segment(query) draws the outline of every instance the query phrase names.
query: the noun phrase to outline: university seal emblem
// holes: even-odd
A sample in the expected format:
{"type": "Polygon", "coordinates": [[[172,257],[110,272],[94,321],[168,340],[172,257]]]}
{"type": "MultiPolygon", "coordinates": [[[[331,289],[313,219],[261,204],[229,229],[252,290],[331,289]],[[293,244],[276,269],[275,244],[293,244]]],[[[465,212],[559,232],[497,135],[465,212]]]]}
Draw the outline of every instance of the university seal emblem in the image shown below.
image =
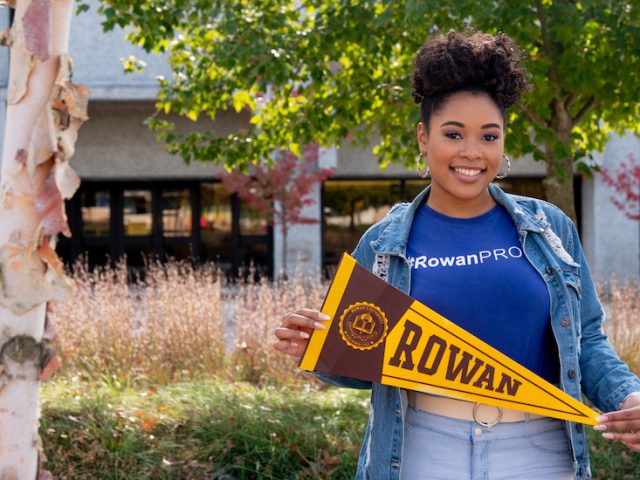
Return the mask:
{"type": "Polygon", "coordinates": [[[339,328],[342,339],[351,347],[358,350],[370,350],[376,347],[382,343],[387,334],[388,328],[388,322],[384,313],[380,308],[373,304],[365,302],[358,302],[349,306],[340,317],[339,328]]]}

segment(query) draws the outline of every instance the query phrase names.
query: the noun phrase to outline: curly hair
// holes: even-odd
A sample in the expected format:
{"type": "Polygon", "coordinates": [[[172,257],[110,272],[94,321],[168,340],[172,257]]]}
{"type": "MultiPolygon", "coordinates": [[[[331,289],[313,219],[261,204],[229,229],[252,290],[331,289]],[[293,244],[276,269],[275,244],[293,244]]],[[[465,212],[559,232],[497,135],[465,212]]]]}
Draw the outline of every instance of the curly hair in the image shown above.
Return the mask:
{"type": "Polygon", "coordinates": [[[521,62],[521,52],[513,40],[503,33],[492,35],[480,32],[469,32],[461,33],[453,31],[443,36],[427,39],[414,58],[414,71],[412,76],[414,101],[421,104],[421,118],[427,127],[431,115],[438,111],[450,95],[461,91],[482,92],[488,94],[494,101],[506,120],[506,109],[517,102],[524,91],[528,90],[527,72],[521,62]]]}

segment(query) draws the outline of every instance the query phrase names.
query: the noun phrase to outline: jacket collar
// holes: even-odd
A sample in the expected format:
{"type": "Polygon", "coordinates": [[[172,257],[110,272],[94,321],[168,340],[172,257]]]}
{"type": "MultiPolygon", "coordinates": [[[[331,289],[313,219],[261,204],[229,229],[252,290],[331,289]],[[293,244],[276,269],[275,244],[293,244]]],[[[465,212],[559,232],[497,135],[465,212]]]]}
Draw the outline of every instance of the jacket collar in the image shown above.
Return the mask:
{"type": "Polygon", "coordinates": [[[533,212],[534,206],[538,207],[539,203],[528,198],[508,194],[494,184],[489,184],[489,191],[496,202],[505,208],[513,220],[519,232],[529,231],[539,233],[541,233],[550,226],[544,214],[537,208],[533,212]]]}
{"type": "MultiPolygon", "coordinates": [[[[429,195],[431,186],[429,185],[417,195],[407,208],[398,212],[381,231],[377,239],[371,242],[371,246],[375,254],[396,254],[404,256],[413,219],[417,210],[429,195]]],[[[489,191],[496,202],[504,207],[513,220],[519,233],[523,234],[527,231],[541,233],[550,226],[543,213],[532,212],[532,206],[528,199],[507,194],[494,184],[489,184],[489,191]]]]}

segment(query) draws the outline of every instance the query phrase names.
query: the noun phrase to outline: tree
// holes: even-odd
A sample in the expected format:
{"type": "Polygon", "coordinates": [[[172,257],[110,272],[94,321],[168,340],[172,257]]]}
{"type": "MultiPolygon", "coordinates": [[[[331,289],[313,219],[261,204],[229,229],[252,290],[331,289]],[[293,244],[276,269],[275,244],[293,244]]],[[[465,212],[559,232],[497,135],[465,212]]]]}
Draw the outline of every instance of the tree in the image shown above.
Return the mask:
{"type": "Polygon", "coordinates": [[[99,7],[107,30],[117,25],[130,27],[129,40],[149,51],[168,52],[173,78],[160,79],[156,113],[148,123],[167,142],[168,150],[190,160],[225,162],[228,167],[256,162],[278,148],[300,154],[300,146],[314,141],[322,145],[340,144],[349,133],[357,145],[379,138],[373,150],[383,166],[392,161],[412,164],[416,153],[415,128],[420,114],[410,95],[410,74],[413,55],[428,34],[471,26],[487,32],[506,31],[524,50],[535,88],[508,120],[507,150],[512,155],[530,154],[548,164],[547,197],[574,218],[572,175],[575,168],[590,172],[589,152],[602,149],[610,132],[640,129],[640,35],[640,8],[635,0],[527,0],[519,2],[496,0],[479,5],[475,0],[436,1],[338,0],[104,0],[99,7]],[[165,114],[174,113],[196,120],[202,114],[214,119],[218,111],[230,108],[251,110],[251,123],[248,129],[221,137],[196,131],[178,132],[165,114]]]}
{"type": "Polygon", "coordinates": [[[266,218],[269,224],[278,224],[282,233],[282,247],[283,271],[286,276],[287,269],[287,236],[289,228],[293,225],[318,223],[318,219],[302,216],[303,207],[315,204],[309,196],[313,187],[328,178],[334,173],[333,169],[317,168],[318,147],[310,144],[305,147],[300,158],[290,152],[279,152],[275,161],[267,165],[258,163],[251,166],[250,170],[247,174],[236,168],[227,173],[221,174],[220,178],[227,191],[232,194],[236,193],[249,209],[266,218]]]}
{"type": "Polygon", "coordinates": [[[67,54],[70,24],[73,8],[73,0],[14,0],[0,2],[16,9],[12,29],[3,36],[3,43],[11,48],[11,56],[6,126],[0,180],[0,328],[2,334],[0,340],[0,433],[0,477],[10,479],[50,478],[49,474],[39,469],[40,443],[37,431],[38,421],[38,384],[50,376],[61,363],[50,345],[51,334],[45,323],[46,304],[50,300],[61,297],[70,289],[70,282],[64,275],[62,264],[54,250],[58,232],[68,233],[63,200],[70,198],[79,186],[79,179],[68,163],[73,154],[78,128],[87,118],[88,89],[71,83],[71,61],[67,54]]]}
{"type": "Polygon", "coordinates": [[[640,163],[630,154],[627,162],[623,161],[613,172],[606,168],[602,168],[601,172],[601,176],[605,184],[614,190],[610,198],[613,204],[624,213],[626,217],[632,220],[640,221],[640,163]]]}

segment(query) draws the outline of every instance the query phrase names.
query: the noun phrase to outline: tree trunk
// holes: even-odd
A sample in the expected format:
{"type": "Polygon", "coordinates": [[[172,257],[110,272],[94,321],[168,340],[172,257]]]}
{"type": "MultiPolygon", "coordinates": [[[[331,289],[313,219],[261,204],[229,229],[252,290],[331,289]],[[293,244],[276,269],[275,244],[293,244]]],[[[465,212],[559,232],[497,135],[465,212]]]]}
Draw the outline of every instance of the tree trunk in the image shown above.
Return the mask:
{"type": "Polygon", "coordinates": [[[60,364],[50,345],[50,336],[45,328],[46,301],[62,297],[71,288],[71,282],[64,276],[63,267],[55,252],[55,238],[60,231],[69,234],[64,208],[64,199],[72,196],[79,186],[79,179],[67,163],[73,152],[78,129],[87,118],[88,89],[70,83],[71,63],[67,54],[70,25],[73,9],[73,0],[8,0],[16,9],[13,26],[3,42],[10,47],[11,56],[7,111],[0,183],[0,479],[24,479],[51,478],[48,473],[40,470],[41,450],[38,432],[38,390],[40,381],[47,379],[60,364]]]}
{"type": "Polygon", "coordinates": [[[548,172],[547,176],[543,182],[547,200],[557,206],[567,214],[575,224],[577,220],[575,205],[573,179],[573,160],[569,157],[558,158],[552,146],[545,145],[546,153],[546,159],[548,167],[548,172]]]}
{"type": "Polygon", "coordinates": [[[552,128],[557,132],[559,141],[564,147],[565,154],[559,157],[553,144],[549,142],[545,143],[546,160],[548,168],[547,176],[543,183],[548,201],[559,207],[576,223],[577,219],[574,197],[572,145],[571,133],[573,126],[572,120],[565,108],[564,103],[560,100],[556,100],[553,106],[554,112],[550,123],[552,128]]]}

